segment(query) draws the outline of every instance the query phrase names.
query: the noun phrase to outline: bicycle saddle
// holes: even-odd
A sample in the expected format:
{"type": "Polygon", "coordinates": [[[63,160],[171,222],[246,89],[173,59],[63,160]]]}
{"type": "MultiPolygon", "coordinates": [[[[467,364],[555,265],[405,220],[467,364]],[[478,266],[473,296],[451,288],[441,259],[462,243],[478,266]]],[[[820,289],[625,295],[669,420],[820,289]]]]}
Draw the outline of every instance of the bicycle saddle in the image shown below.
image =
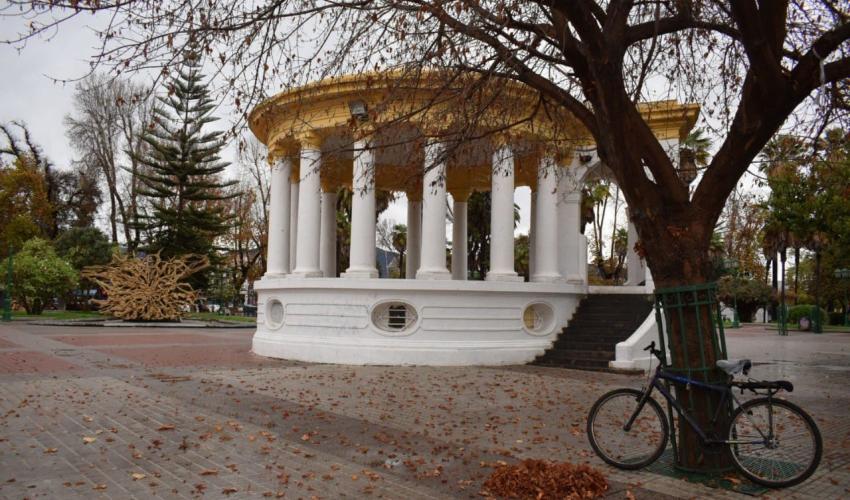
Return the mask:
{"type": "Polygon", "coordinates": [[[747,359],[730,359],[728,360],[717,360],[716,366],[725,372],[729,375],[734,375],[740,373],[747,375],[752,366],[751,360],[747,359]]]}

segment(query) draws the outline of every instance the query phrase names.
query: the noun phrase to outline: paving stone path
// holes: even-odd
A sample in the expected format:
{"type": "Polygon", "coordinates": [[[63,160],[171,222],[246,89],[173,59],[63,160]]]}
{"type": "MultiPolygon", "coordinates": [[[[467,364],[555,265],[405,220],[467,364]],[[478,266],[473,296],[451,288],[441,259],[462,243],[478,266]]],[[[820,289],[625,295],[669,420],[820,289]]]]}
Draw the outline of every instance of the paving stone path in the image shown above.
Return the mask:
{"type": "MultiPolygon", "coordinates": [[[[586,413],[598,395],[613,387],[642,385],[643,377],[524,366],[496,368],[362,367],[305,364],[260,358],[250,353],[251,330],[51,327],[16,322],[0,325],[0,498],[398,498],[476,498],[494,463],[529,458],[586,462],[604,471],[610,482],[609,498],[732,498],[740,495],[646,472],[622,472],[606,466],[590,451],[584,432],[586,413]]],[[[814,414],[825,437],[825,457],[812,480],[791,489],[768,493],[771,498],[842,498],[850,495],[850,334],[796,334],[781,338],[761,327],[751,326],[727,333],[731,355],[752,357],[757,364],[753,376],[791,379],[797,388],[790,398],[814,414]]]]}

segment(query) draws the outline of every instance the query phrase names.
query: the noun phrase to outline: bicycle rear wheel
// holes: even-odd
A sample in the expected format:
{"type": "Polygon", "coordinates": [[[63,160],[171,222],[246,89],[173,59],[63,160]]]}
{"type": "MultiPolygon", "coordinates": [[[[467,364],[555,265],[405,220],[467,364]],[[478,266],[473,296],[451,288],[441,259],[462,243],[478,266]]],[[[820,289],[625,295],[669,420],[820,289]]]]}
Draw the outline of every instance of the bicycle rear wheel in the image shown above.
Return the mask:
{"type": "Polygon", "coordinates": [[[729,432],[729,440],[735,442],[729,444],[730,455],[741,472],[752,481],[765,486],[774,488],[792,486],[805,480],[814,473],[820,461],[822,453],[822,439],[814,420],[800,408],[785,400],[758,398],[745,403],[733,412],[729,432]]]}
{"type": "Polygon", "coordinates": [[[668,438],[668,423],[660,406],[654,399],[649,398],[634,421],[629,431],[625,431],[624,427],[635,411],[643,393],[635,389],[624,388],[609,392],[600,397],[591,409],[588,417],[587,432],[590,443],[595,452],[606,462],[618,468],[632,470],[644,467],[655,461],[665,450],[668,438]]]}

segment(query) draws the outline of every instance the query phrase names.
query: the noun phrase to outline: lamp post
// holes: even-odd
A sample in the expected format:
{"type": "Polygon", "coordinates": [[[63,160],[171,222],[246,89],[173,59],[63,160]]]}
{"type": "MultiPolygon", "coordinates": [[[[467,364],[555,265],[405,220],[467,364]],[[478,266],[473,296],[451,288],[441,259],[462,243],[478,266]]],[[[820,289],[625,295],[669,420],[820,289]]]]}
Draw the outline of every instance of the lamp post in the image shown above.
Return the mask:
{"type": "Polygon", "coordinates": [[[737,288],[739,284],[738,279],[739,263],[733,259],[728,259],[726,262],[726,268],[732,272],[733,278],[733,319],[730,328],[740,328],[740,321],[737,306],[737,288]]]}
{"type": "Polygon", "coordinates": [[[12,248],[10,244],[8,247],[8,258],[6,282],[3,301],[3,308],[2,321],[11,321],[11,302],[12,280],[12,271],[13,267],[12,260],[12,248]]]}
{"type": "MultiPolygon", "coordinates": [[[[850,286],[845,285],[843,306],[844,312],[844,319],[843,326],[850,326],[850,302],[848,302],[848,289],[850,286]]],[[[838,279],[846,280],[850,279],[850,269],[845,268],[841,269],[836,269],[834,272],[834,276],[838,279]]]]}

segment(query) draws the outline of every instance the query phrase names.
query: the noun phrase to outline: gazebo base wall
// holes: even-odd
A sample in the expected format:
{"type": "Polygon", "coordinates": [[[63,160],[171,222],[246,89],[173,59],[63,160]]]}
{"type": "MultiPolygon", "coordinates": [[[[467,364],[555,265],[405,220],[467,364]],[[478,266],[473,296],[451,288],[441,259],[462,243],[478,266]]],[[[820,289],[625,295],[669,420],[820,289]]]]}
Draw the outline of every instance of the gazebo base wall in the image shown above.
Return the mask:
{"type": "Polygon", "coordinates": [[[437,366],[522,364],[532,360],[552,344],[561,330],[573,316],[579,301],[586,292],[586,287],[559,283],[529,283],[434,280],[308,278],[263,278],[254,285],[258,295],[257,330],[253,339],[253,352],[262,356],[311,362],[362,365],[422,365],[437,366]]]}

